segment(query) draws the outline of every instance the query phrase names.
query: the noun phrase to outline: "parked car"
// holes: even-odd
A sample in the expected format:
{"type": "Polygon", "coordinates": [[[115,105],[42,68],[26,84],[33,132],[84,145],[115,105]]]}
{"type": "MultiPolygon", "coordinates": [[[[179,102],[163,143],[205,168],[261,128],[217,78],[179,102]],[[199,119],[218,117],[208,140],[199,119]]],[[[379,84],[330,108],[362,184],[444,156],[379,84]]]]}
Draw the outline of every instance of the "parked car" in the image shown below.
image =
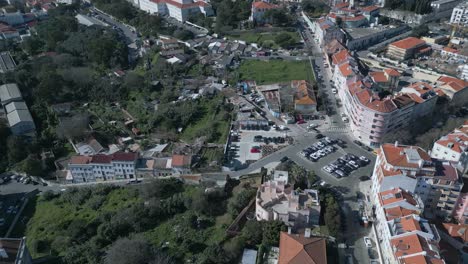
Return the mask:
{"type": "Polygon", "coordinates": [[[363,143],[357,140],[352,141],[357,145],[359,146],[363,146],[363,143]]]}
{"type": "Polygon", "coordinates": [[[280,161],[282,162],[286,162],[288,159],[287,155],[286,157],[285,155],[283,158],[282,157],[280,161]]]}
{"type": "Polygon", "coordinates": [[[250,151],[250,153],[260,153],[261,152],[259,148],[252,147],[250,151]]]}
{"type": "Polygon", "coordinates": [[[372,246],[372,242],[370,238],[368,237],[364,237],[364,242],[366,246],[366,247],[371,248],[372,246]]]}
{"type": "Polygon", "coordinates": [[[362,175],[364,176],[361,176],[359,177],[360,181],[366,181],[370,179],[370,177],[368,176],[362,175]]]}
{"type": "Polygon", "coordinates": [[[334,88],[331,90],[333,94],[337,94],[337,89],[334,88]]]}
{"type": "Polygon", "coordinates": [[[319,134],[316,135],[315,138],[318,139],[325,137],[323,135],[319,133],[319,134]]]}
{"type": "Polygon", "coordinates": [[[298,124],[303,124],[307,122],[305,121],[301,119],[302,120],[298,120],[297,123],[298,124]]]}

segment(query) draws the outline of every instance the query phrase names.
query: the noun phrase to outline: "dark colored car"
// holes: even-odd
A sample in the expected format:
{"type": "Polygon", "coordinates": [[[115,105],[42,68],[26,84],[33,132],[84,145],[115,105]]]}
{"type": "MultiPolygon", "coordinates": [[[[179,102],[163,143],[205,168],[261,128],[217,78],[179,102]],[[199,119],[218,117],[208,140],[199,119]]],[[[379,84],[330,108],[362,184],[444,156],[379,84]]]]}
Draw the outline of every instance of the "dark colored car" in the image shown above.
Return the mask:
{"type": "Polygon", "coordinates": [[[282,162],[286,162],[289,158],[285,156],[283,158],[282,157],[280,161],[282,162]]]}
{"type": "Polygon", "coordinates": [[[315,138],[318,139],[325,137],[323,135],[319,133],[319,134],[316,135],[315,138]]]}

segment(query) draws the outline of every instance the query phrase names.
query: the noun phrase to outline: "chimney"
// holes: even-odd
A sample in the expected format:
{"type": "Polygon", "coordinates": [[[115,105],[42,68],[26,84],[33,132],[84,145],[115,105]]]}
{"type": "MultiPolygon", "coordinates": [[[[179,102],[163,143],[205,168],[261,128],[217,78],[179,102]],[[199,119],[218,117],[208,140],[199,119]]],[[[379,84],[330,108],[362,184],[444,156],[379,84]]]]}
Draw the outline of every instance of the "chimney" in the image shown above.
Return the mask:
{"type": "Polygon", "coordinates": [[[311,236],[311,229],[310,228],[306,228],[304,233],[304,237],[306,238],[310,238],[311,236]]]}
{"type": "Polygon", "coordinates": [[[291,234],[292,232],[292,228],[290,227],[288,227],[288,234],[291,234]]]}
{"type": "Polygon", "coordinates": [[[394,146],[397,147],[398,147],[398,141],[395,141],[395,142],[394,146]]]}

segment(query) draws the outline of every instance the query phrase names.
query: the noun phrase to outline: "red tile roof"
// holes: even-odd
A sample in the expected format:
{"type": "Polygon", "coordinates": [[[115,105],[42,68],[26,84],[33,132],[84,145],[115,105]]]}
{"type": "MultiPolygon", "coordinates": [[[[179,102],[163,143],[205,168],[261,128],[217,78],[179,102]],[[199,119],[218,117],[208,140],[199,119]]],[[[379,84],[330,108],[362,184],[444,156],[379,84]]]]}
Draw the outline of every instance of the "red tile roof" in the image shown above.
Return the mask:
{"type": "Polygon", "coordinates": [[[468,147],[468,139],[468,135],[467,135],[460,133],[452,133],[454,134],[450,134],[445,137],[443,137],[437,141],[435,142],[439,145],[449,148],[454,151],[458,153],[461,153],[465,151],[468,147]]]}
{"type": "Polygon", "coordinates": [[[416,168],[420,167],[417,161],[413,162],[408,161],[407,155],[405,154],[408,150],[412,151],[416,151],[420,159],[427,162],[431,162],[432,161],[430,157],[422,148],[415,146],[408,146],[400,145],[396,146],[393,144],[383,144],[381,147],[382,153],[385,158],[386,162],[391,165],[397,167],[416,168]]]}
{"type": "Polygon", "coordinates": [[[350,64],[347,62],[339,66],[339,69],[341,73],[344,77],[347,77],[353,74],[353,71],[350,64]]]}
{"type": "Polygon", "coordinates": [[[405,201],[410,204],[414,206],[418,205],[416,201],[413,196],[409,193],[399,188],[395,188],[385,191],[379,193],[379,200],[381,205],[384,206],[392,204],[398,202],[405,201]]]}
{"type": "Polygon", "coordinates": [[[403,230],[406,232],[420,231],[422,230],[420,225],[418,221],[412,216],[414,215],[409,215],[411,216],[407,216],[400,219],[400,223],[403,230]]]}
{"type": "Polygon", "coordinates": [[[390,76],[395,76],[397,77],[402,75],[396,70],[391,68],[387,68],[383,70],[385,71],[384,72],[388,74],[390,76]]]}
{"type": "Polygon", "coordinates": [[[172,158],[172,166],[175,167],[189,167],[191,164],[191,156],[183,155],[173,155],[172,158]]]}
{"type": "Polygon", "coordinates": [[[400,206],[395,206],[397,207],[386,208],[384,209],[387,221],[389,221],[398,218],[408,216],[413,214],[417,214],[421,213],[415,210],[408,209],[400,206]]]}
{"type": "Polygon", "coordinates": [[[361,8],[361,10],[366,12],[370,12],[380,9],[380,7],[376,6],[368,6],[361,8]]]}
{"type": "Polygon", "coordinates": [[[443,226],[445,230],[448,234],[454,238],[456,238],[464,242],[464,243],[468,242],[468,225],[464,224],[465,225],[460,225],[449,223],[443,223],[443,226]]]}
{"type": "Polygon", "coordinates": [[[269,3],[262,1],[256,1],[258,2],[253,2],[252,5],[254,8],[259,9],[273,9],[278,8],[278,6],[274,4],[269,3]]]}
{"type": "Polygon", "coordinates": [[[196,1],[192,3],[185,3],[183,4],[179,2],[172,0],[149,0],[152,2],[159,4],[166,4],[174,6],[180,9],[188,9],[196,7],[203,6],[201,7],[209,6],[209,4],[203,1],[196,1]]]}
{"type": "Polygon", "coordinates": [[[344,8],[349,6],[349,3],[347,2],[341,2],[343,3],[338,3],[333,7],[340,8],[344,8]]]}
{"type": "Polygon", "coordinates": [[[87,164],[91,161],[91,157],[85,156],[72,156],[70,162],[70,164],[87,164]]]}
{"type": "Polygon", "coordinates": [[[459,51],[455,49],[447,47],[444,47],[443,50],[447,52],[454,53],[459,53],[459,51]]]}
{"type": "Polygon", "coordinates": [[[317,237],[313,237],[307,238],[303,235],[293,234],[289,234],[286,232],[281,232],[280,236],[279,257],[278,264],[327,264],[326,243],[325,238],[317,237]]]}
{"type": "Polygon", "coordinates": [[[402,40],[397,41],[390,44],[392,46],[403,49],[409,49],[414,48],[421,45],[425,44],[425,41],[422,40],[418,38],[413,37],[409,37],[402,40]]]}
{"type": "Polygon", "coordinates": [[[388,82],[387,76],[383,73],[385,72],[370,72],[369,74],[373,80],[374,82],[379,83],[384,83],[388,82]]]}
{"type": "Polygon", "coordinates": [[[86,164],[90,163],[107,164],[111,163],[113,161],[134,161],[138,158],[138,154],[137,153],[127,152],[117,152],[111,155],[101,154],[99,154],[91,156],[73,156],[70,161],[70,164],[86,164]]]}
{"type": "Polygon", "coordinates": [[[296,80],[292,81],[292,88],[296,88],[295,97],[295,104],[300,105],[316,105],[315,97],[313,91],[309,86],[305,80],[301,80],[299,81],[296,80]]]}
{"type": "Polygon", "coordinates": [[[456,78],[448,76],[442,76],[440,77],[439,77],[438,81],[446,84],[453,88],[455,91],[459,91],[463,89],[468,87],[468,81],[466,81],[456,78]]]}
{"type": "Polygon", "coordinates": [[[349,50],[344,49],[340,51],[332,56],[332,63],[336,65],[336,64],[340,64],[345,61],[351,56],[348,51],[349,50]]]}

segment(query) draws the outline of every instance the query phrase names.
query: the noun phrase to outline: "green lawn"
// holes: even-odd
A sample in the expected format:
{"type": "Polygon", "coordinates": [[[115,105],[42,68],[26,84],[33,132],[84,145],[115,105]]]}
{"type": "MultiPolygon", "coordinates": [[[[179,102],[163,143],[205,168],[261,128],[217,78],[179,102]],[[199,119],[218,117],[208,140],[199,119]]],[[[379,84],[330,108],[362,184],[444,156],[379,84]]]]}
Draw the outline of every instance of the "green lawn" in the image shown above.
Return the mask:
{"type": "Polygon", "coordinates": [[[277,50],[278,46],[274,40],[276,36],[282,33],[287,33],[296,41],[294,42],[299,42],[300,40],[300,36],[296,31],[288,32],[290,31],[269,32],[265,32],[261,33],[257,32],[245,31],[247,32],[243,32],[236,34],[232,34],[227,38],[241,40],[246,42],[249,43],[256,43],[262,46],[267,46],[269,41],[270,42],[272,43],[272,48],[277,50]]]}
{"type": "Polygon", "coordinates": [[[253,60],[244,60],[241,64],[238,70],[238,80],[255,80],[259,84],[268,84],[280,82],[284,82],[294,80],[307,80],[309,75],[311,79],[312,77],[309,61],[296,61],[274,60],[265,61],[253,60]]]}

